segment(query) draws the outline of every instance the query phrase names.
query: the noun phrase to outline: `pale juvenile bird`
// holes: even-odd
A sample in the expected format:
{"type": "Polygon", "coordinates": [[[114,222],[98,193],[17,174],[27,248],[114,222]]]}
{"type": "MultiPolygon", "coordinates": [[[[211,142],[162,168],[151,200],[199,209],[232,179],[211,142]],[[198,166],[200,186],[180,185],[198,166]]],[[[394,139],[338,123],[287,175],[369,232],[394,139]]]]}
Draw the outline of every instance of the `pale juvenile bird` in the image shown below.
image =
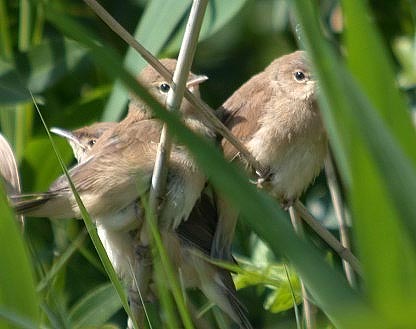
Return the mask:
{"type": "MultiPolygon", "coordinates": [[[[321,170],[327,153],[327,138],[316,101],[317,83],[310,72],[310,64],[304,51],[297,51],[274,60],[263,72],[254,76],[239,88],[221,107],[224,117],[224,123],[236,137],[240,139],[263,168],[268,168],[269,173],[263,186],[287,208],[299,197],[321,170]]],[[[238,215],[238,210],[230,207],[224,198],[220,196],[218,202],[219,212],[219,225],[215,235],[213,250],[213,256],[229,259],[232,239],[238,215]]],[[[237,160],[241,163],[246,164],[237,151],[228,141],[223,140],[222,145],[226,158],[230,160],[237,160]]]]}
{"type": "MultiPolygon", "coordinates": [[[[80,142],[72,140],[75,153],[81,163],[70,170],[71,178],[89,213],[96,222],[97,230],[110,259],[118,273],[130,287],[134,287],[130,265],[135,273],[140,273],[140,262],[138,262],[137,251],[144,243],[136,240],[142,224],[142,210],[137,204],[137,200],[148,192],[162,124],[157,120],[144,119],[150,113],[148,107],[143,111],[139,108],[130,108],[128,116],[118,124],[103,131],[92,147],[85,146],[89,139],[80,142]],[[77,152],[78,148],[88,152],[77,152]]],[[[196,256],[191,250],[198,239],[193,240],[188,236],[185,241],[175,231],[191,216],[186,228],[193,225],[195,215],[189,216],[203,189],[206,179],[184,146],[175,144],[170,157],[167,187],[160,216],[160,227],[163,241],[175,266],[183,273],[185,286],[198,287],[212,300],[220,306],[235,321],[245,328],[251,328],[235,296],[235,289],[229,273],[214,266],[196,256]]],[[[66,178],[62,176],[55,181],[48,192],[31,201],[15,202],[16,209],[29,215],[56,218],[81,217],[66,178]]],[[[184,122],[193,131],[213,140],[214,134],[199,119],[199,115],[189,104],[184,102],[181,110],[184,122]]],[[[170,87],[153,69],[148,75],[150,83],[149,90],[163,105],[170,87]]],[[[197,90],[196,84],[205,80],[192,74],[187,84],[197,90]]],[[[174,67],[171,60],[167,66],[172,72],[174,67]]],[[[74,138],[75,133],[69,134],[63,134],[74,138]]]]}

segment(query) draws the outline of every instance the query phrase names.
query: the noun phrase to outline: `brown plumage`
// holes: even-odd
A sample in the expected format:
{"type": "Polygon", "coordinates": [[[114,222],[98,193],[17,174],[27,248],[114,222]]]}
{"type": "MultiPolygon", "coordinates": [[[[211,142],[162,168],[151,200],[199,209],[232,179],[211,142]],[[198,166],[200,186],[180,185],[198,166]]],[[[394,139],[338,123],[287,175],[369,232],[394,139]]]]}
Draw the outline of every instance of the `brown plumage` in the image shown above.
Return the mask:
{"type": "MultiPolygon", "coordinates": [[[[254,76],[239,88],[221,107],[225,124],[237,138],[241,140],[263,168],[269,168],[269,174],[263,185],[272,195],[278,199],[285,208],[289,207],[302,193],[321,170],[327,151],[327,137],[320,116],[316,100],[316,82],[310,72],[310,66],[305,52],[297,51],[274,60],[263,72],[254,76]]],[[[220,223],[215,236],[213,255],[222,258],[230,258],[230,247],[238,214],[238,209],[233,209],[224,198],[220,196],[218,201],[220,209],[220,223]]],[[[245,164],[238,152],[228,141],[222,140],[222,146],[227,159],[245,164]]]]}

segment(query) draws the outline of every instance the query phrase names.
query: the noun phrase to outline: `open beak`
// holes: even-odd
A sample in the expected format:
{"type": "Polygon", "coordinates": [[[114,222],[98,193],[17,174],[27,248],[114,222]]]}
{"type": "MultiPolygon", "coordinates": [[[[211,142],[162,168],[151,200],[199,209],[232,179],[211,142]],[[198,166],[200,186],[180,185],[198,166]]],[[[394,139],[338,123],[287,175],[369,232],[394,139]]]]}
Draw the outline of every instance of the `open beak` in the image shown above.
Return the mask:
{"type": "Polygon", "coordinates": [[[63,137],[69,141],[71,141],[80,147],[85,150],[85,146],[81,144],[79,140],[73,135],[71,131],[55,127],[54,127],[50,129],[50,133],[51,132],[59,136],[63,137]]]}
{"type": "Polygon", "coordinates": [[[191,79],[187,81],[186,86],[189,89],[194,87],[207,80],[208,80],[208,77],[205,75],[196,75],[191,78],[191,79]]]}

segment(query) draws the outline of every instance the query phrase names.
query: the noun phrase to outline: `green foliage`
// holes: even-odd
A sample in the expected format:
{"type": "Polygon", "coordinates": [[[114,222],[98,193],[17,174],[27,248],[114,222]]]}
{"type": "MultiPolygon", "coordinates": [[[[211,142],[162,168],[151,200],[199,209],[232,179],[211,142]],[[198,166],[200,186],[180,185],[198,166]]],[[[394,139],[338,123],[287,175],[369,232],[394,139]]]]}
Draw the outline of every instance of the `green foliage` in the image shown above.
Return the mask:
{"type": "MultiPolygon", "coordinates": [[[[415,61],[414,56],[414,22],[412,16],[397,17],[386,12],[389,1],[378,1],[373,11],[365,1],[341,1],[345,25],[341,35],[333,29],[335,0],[317,1],[254,0],[210,1],[196,57],[196,71],[207,72],[210,78],[202,92],[208,103],[218,105],[242,82],[277,56],[295,49],[293,35],[287,19],[293,8],[301,44],[309,51],[320,85],[320,105],[344,189],[345,200],[352,217],[354,248],[364,267],[363,289],[351,290],[342,276],[340,263],[327,264],[325,247],[311,239],[305,242],[296,237],[285,214],[272,199],[257,191],[231,166],[223,161],[219,153],[188,132],[176,118],[156,107],[157,113],[173,127],[178,139],[187,144],[214,184],[240,206],[245,214],[237,231],[236,244],[242,269],[234,276],[255,328],[296,328],[292,307],[300,301],[300,276],[324,314],[321,328],[416,328],[416,318],[411,311],[415,306],[416,280],[416,212],[413,199],[416,192],[416,163],[415,138],[409,110],[414,104],[415,61]],[[264,242],[253,242],[253,230],[264,242]],[[406,87],[406,94],[396,87],[406,87]],[[336,55],[341,48],[343,57],[336,55]]],[[[35,93],[48,126],[77,127],[98,120],[116,120],[123,116],[129,89],[148,99],[128,72],[136,73],[146,64],[131,50],[126,50],[123,59],[118,53],[126,48],[81,2],[61,1],[56,2],[0,1],[0,127],[16,150],[25,192],[44,190],[62,171],[43,127],[31,103],[29,89],[35,93]]],[[[125,316],[119,310],[122,304],[116,291],[122,289],[101,246],[97,254],[80,223],[27,220],[25,235],[21,236],[1,189],[0,216],[0,328],[75,327],[125,327],[125,316]],[[99,253],[117,289],[109,281],[99,264],[99,253]]],[[[174,56],[178,50],[191,1],[158,0],[118,3],[107,0],[102,3],[152,53],[174,56]]],[[[315,209],[331,209],[322,180],[317,180],[316,186],[305,195],[306,200],[314,200],[315,209]]],[[[160,276],[161,304],[167,311],[175,305],[166,288],[166,276],[160,276]]],[[[72,156],[64,141],[54,138],[63,163],[70,165],[72,156]]],[[[416,9],[414,1],[396,1],[403,12],[416,9]]],[[[96,245],[101,245],[85,212],[86,223],[96,245]]],[[[159,324],[158,313],[150,310],[150,323],[159,324]]],[[[166,312],[166,317],[175,321],[180,320],[174,312],[166,312]]],[[[161,273],[166,268],[158,261],[156,265],[161,273]]]]}
{"type": "Polygon", "coordinates": [[[19,231],[18,224],[14,215],[8,206],[7,199],[2,183],[0,185],[0,212],[1,216],[0,227],[0,261],[2,265],[2,269],[0,272],[0,328],[19,328],[24,323],[32,327],[36,327],[39,321],[38,297],[36,293],[32,267],[29,260],[26,246],[19,231]],[[10,324],[4,319],[11,319],[10,324]]]}

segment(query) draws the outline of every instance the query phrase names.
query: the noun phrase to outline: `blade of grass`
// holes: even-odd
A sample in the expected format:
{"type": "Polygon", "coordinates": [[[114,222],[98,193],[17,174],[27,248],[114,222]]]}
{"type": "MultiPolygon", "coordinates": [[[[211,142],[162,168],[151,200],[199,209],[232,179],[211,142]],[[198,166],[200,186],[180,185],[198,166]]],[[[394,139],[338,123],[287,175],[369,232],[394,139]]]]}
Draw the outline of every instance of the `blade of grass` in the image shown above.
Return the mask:
{"type": "Polygon", "coordinates": [[[7,60],[11,60],[13,57],[13,51],[10,34],[9,27],[9,18],[7,8],[5,1],[6,0],[0,0],[0,45],[1,43],[0,52],[1,50],[0,56],[7,60]]]}
{"type": "Polygon", "coordinates": [[[299,309],[297,304],[295,295],[294,290],[292,286],[291,280],[288,272],[286,264],[283,264],[285,271],[287,279],[289,283],[291,293],[293,302],[293,306],[295,314],[297,328],[300,329],[302,329],[300,314],[299,309]]]}
{"type": "Polygon", "coordinates": [[[19,21],[18,42],[18,46],[19,50],[23,52],[29,50],[31,45],[32,17],[32,11],[31,4],[29,0],[19,0],[20,5],[19,6],[19,21]]]}

